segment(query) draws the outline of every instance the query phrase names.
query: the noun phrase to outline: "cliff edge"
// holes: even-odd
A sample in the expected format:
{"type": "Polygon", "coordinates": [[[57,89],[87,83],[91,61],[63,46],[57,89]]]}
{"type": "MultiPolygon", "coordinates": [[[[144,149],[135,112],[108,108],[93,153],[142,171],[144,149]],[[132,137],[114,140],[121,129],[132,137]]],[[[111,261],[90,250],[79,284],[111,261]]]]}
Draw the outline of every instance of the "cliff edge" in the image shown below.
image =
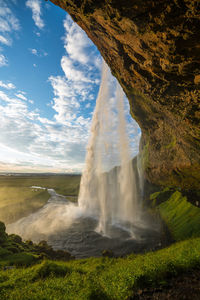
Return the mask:
{"type": "Polygon", "coordinates": [[[110,67],[113,74],[119,81],[130,102],[132,116],[140,125],[142,132],[140,151],[146,179],[152,183],[161,185],[180,187],[186,189],[200,190],[200,2],[196,0],[157,0],[103,0],[99,1],[91,0],[50,0],[55,4],[66,10],[96,45],[105,60],[110,67]]]}

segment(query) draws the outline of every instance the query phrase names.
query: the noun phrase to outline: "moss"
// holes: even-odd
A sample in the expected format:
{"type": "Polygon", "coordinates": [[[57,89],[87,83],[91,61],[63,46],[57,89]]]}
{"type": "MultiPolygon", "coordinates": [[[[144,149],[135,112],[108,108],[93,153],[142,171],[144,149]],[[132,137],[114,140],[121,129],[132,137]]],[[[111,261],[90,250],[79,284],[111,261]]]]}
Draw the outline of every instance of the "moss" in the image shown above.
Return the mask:
{"type": "Polygon", "coordinates": [[[179,169],[177,168],[173,170],[170,174],[170,176],[166,176],[160,177],[157,181],[157,183],[161,186],[168,186],[176,188],[179,187],[183,189],[184,190],[189,190],[200,191],[200,166],[196,164],[194,164],[186,168],[183,167],[179,169]]]}
{"type": "Polygon", "coordinates": [[[163,191],[159,191],[154,193],[150,195],[150,199],[152,202],[152,207],[155,207],[168,200],[170,197],[174,192],[174,190],[173,190],[168,187],[166,187],[163,191]]]}
{"type": "Polygon", "coordinates": [[[187,201],[187,197],[183,196],[180,191],[174,191],[166,190],[161,192],[155,193],[150,197],[153,202],[153,205],[157,205],[159,211],[162,218],[167,225],[173,238],[177,241],[183,240],[192,237],[200,237],[200,208],[193,205],[187,201]]]}
{"type": "Polygon", "coordinates": [[[145,146],[143,148],[141,152],[141,164],[142,170],[146,170],[149,166],[149,142],[147,142],[145,146]]]}
{"type": "Polygon", "coordinates": [[[130,107],[130,112],[132,117],[140,124],[141,122],[140,123],[141,117],[143,120],[146,115],[146,111],[147,112],[151,114],[152,113],[151,108],[151,101],[148,96],[145,95],[138,90],[133,88],[129,88],[126,92],[127,95],[129,95],[129,99],[132,99],[129,101],[130,107]],[[139,103],[139,105],[135,105],[135,102],[139,103]]]}
{"type": "Polygon", "coordinates": [[[172,136],[172,140],[171,141],[168,145],[164,145],[164,148],[169,149],[174,148],[176,145],[176,136],[172,136]]]}

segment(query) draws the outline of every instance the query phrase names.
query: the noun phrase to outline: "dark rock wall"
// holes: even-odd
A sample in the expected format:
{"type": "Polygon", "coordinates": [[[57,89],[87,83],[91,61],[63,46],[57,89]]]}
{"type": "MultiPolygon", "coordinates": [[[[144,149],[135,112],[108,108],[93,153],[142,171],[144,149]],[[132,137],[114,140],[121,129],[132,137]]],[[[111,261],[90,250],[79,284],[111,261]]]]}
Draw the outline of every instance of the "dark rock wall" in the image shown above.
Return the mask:
{"type": "Polygon", "coordinates": [[[142,130],[141,149],[142,161],[145,172],[146,179],[156,184],[182,187],[186,189],[200,189],[200,49],[200,1],[194,0],[128,0],[98,0],[50,0],[55,4],[65,9],[82,28],[96,45],[123,88],[130,102],[132,116],[139,124],[142,130]]]}

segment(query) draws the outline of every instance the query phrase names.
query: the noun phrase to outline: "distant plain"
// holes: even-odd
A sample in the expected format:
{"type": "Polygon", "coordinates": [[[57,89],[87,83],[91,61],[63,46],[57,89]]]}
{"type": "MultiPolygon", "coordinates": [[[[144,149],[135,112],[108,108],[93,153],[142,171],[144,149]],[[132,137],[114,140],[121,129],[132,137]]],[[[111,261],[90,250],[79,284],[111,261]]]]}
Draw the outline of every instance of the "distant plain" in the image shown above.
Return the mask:
{"type": "Polygon", "coordinates": [[[42,189],[32,188],[30,187],[35,186],[54,189],[57,193],[66,196],[68,200],[73,201],[77,201],[80,181],[80,175],[44,175],[36,174],[26,175],[22,174],[17,176],[13,175],[8,176],[0,175],[0,220],[8,224],[16,221],[22,217],[26,216],[42,207],[48,200],[50,196],[47,190],[42,189]]]}

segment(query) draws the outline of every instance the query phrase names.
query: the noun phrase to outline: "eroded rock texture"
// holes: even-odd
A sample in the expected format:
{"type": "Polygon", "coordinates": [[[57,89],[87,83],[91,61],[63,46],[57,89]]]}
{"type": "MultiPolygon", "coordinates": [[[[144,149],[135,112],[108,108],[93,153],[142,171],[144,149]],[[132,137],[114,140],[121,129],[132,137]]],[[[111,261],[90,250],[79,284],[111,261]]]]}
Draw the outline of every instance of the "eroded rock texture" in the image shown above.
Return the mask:
{"type": "Polygon", "coordinates": [[[96,45],[123,88],[130,102],[132,115],[138,122],[142,130],[141,150],[143,165],[145,169],[145,175],[148,180],[156,184],[178,186],[188,189],[200,189],[200,49],[200,1],[190,0],[106,0],[81,0],[50,0],[55,4],[65,9],[82,28],[96,45]]]}

